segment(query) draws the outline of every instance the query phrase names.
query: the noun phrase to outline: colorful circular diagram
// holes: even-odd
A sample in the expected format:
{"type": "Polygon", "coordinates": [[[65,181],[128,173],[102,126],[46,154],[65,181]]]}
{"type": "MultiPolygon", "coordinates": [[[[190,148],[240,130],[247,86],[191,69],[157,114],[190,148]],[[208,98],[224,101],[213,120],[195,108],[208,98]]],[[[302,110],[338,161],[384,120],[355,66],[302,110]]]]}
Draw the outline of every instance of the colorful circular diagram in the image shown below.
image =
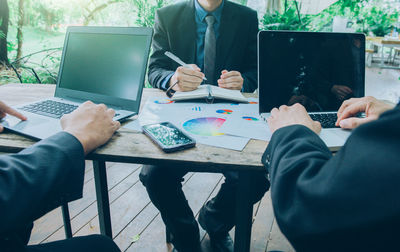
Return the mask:
{"type": "Polygon", "coordinates": [[[198,118],[187,121],[183,124],[183,128],[187,131],[193,134],[201,136],[220,136],[225,134],[220,132],[219,131],[220,127],[223,125],[226,120],[221,118],[213,117],[205,117],[203,118],[198,118]]]}
{"type": "Polygon", "coordinates": [[[216,112],[222,114],[231,114],[234,112],[232,110],[226,109],[219,109],[221,110],[217,110],[216,112]]]}
{"type": "Polygon", "coordinates": [[[252,121],[259,121],[259,119],[254,117],[245,116],[241,118],[245,119],[243,120],[252,121]]]}
{"type": "Polygon", "coordinates": [[[162,99],[160,100],[153,101],[157,104],[170,104],[175,102],[169,99],[162,99]]]}

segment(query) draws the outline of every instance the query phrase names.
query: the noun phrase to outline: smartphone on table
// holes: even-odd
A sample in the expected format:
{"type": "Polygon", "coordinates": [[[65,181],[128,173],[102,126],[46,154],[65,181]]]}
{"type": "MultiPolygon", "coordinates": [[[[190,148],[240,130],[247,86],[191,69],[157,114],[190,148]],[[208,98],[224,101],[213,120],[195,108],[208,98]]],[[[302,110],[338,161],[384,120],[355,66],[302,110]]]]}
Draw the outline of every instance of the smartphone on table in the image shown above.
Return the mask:
{"type": "Polygon", "coordinates": [[[167,122],[163,122],[161,123],[151,124],[143,126],[143,132],[152,139],[152,141],[156,143],[163,151],[167,153],[189,148],[193,147],[197,144],[194,139],[184,133],[171,123],[167,122]]]}

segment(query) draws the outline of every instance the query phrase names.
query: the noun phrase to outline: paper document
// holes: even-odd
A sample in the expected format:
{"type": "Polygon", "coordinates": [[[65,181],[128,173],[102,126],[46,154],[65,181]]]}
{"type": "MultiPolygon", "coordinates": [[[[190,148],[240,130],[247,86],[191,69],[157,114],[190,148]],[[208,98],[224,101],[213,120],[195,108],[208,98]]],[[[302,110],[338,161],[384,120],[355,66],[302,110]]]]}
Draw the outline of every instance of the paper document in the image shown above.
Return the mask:
{"type": "Polygon", "coordinates": [[[139,116],[139,121],[142,126],[147,124],[165,122],[171,122],[181,130],[193,138],[199,143],[207,145],[241,151],[245,148],[250,139],[245,137],[229,135],[220,131],[220,129],[229,119],[233,107],[238,107],[237,104],[233,105],[229,104],[210,104],[188,103],[177,103],[164,98],[154,98],[148,100],[139,116]]]}

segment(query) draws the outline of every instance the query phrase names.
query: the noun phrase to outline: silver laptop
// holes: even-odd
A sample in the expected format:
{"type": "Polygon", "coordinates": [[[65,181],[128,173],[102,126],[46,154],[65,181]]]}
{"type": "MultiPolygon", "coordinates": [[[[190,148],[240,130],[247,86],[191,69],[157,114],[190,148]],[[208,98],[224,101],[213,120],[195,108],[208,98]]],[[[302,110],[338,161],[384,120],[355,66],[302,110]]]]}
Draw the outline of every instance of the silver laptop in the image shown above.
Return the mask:
{"type": "Polygon", "coordinates": [[[60,68],[54,97],[33,103],[16,106],[16,109],[28,117],[28,121],[21,121],[8,115],[2,122],[6,129],[38,139],[43,139],[61,131],[60,120],[62,116],[75,110],[80,104],[88,100],[98,103],[103,103],[117,111],[114,120],[121,121],[137,114],[140,106],[152,36],[152,28],[89,27],[68,27],[62,55],[60,68]]]}
{"type": "Polygon", "coordinates": [[[304,105],[312,118],[321,122],[323,128],[320,136],[330,149],[334,151],[339,149],[345,142],[350,134],[350,131],[340,129],[335,127],[337,111],[344,100],[354,97],[363,97],[365,93],[365,38],[364,34],[344,33],[326,33],[282,31],[260,31],[258,38],[259,110],[262,117],[267,119],[272,108],[284,105],[291,105],[298,103],[304,105]]]}

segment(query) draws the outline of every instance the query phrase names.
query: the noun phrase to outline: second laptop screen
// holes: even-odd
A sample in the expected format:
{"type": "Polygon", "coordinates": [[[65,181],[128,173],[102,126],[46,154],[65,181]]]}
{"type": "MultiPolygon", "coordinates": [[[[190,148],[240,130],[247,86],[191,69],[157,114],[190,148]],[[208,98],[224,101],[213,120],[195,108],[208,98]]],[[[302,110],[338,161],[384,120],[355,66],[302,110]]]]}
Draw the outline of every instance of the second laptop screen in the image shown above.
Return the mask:
{"type": "Polygon", "coordinates": [[[299,103],[305,106],[308,111],[337,111],[343,101],[352,97],[364,97],[365,55],[364,57],[365,43],[364,35],[356,34],[318,33],[296,32],[265,32],[260,34],[259,54],[260,88],[259,92],[260,98],[260,112],[269,112],[273,108],[282,105],[291,105],[299,103]]]}

